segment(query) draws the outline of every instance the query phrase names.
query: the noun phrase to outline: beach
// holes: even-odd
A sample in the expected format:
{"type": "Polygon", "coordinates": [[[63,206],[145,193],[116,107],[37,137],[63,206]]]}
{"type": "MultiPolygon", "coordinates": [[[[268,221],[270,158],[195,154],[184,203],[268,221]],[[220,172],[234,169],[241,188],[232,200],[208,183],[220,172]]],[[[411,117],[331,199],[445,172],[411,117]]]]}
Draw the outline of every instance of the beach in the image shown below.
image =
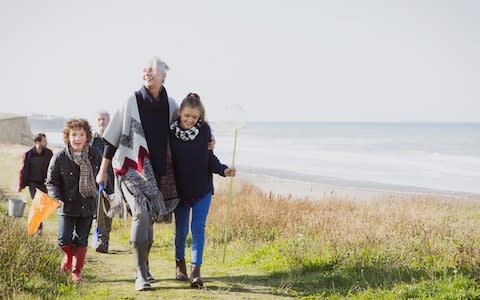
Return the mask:
{"type": "MultiPolygon", "coordinates": [[[[238,177],[234,179],[215,176],[215,192],[208,218],[204,275],[207,288],[202,290],[191,289],[172,277],[175,264],[171,246],[175,227],[170,224],[156,224],[151,266],[157,279],[152,290],[144,293],[142,298],[156,299],[160,298],[259,299],[281,299],[298,297],[339,299],[360,297],[364,299],[389,297],[395,299],[400,295],[407,295],[411,298],[436,298],[447,293],[453,295],[466,294],[469,299],[478,299],[478,268],[480,260],[478,249],[479,224],[478,214],[480,201],[459,201],[459,193],[448,193],[403,186],[387,186],[377,183],[343,181],[335,178],[315,178],[269,170],[264,173],[250,173],[238,166],[238,177]],[[230,198],[229,187],[233,179],[234,197],[230,198]],[[227,250],[226,263],[222,263],[223,249],[227,250]],[[225,235],[227,218],[230,222],[229,233],[225,235]],[[228,243],[223,243],[228,235],[228,243]]],[[[132,287],[134,270],[129,249],[130,220],[115,219],[110,242],[111,255],[88,251],[85,272],[85,282],[74,289],[68,277],[57,272],[62,255],[55,244],[57,218],[55,213],[45,222],[44,236],[29,239],[25,230],[26,217],[15,219],[6,216],[6,201],[0,204],[0,224],[5,252],[0,251],[0,261],[4,267],[0,273],[0,282],[7,283],[7,293],[47,298],[53,293],[61,298],[90,299],[135,298],[139,296],[132,287]],[[40,256],[49,258],[50,264],[31,259],[15,249],[29,249],[29,254],[38,251],[40,256]],[[29,279],[13,281],[11,275],[20,270],[29,279]],[[31,290],[30,285],[42,287],[31,290]]],[[[15,145],[0,145],[1,185],[0,194],[5,200],[13,196],[17,197],[16,186],[21,154],[30,147],[15,145]]]]}
{"type": "MultiPolygon", "coordinates": [[[[386,197],[421,196],[430,195],[458,199],[480,199],[480,123],[353,123],[349,122],[327,123],[318,122],[302,123],[274,122],[257,123],[248,124],[239,130],[235,164],[238,170],[238,179],[258,186],[265,192],[319,200],[334,197],[361,201],[386,197]]],[[[233,133],[220,123],[211,122],[211,126],[216,140],[214,152],[224,164],[231,165],[233,150],[233,133]]],[[[61,128],[33,128],[34,133],[45,131],[52,146],[61,147],[62,141],[61,128]]]]}
{"type": "MultiPolygon", "coordinates": [[[[254,173],[250,168],[243,168],[240,166],[236,177],[233,183],[246,183],[251,184],[259,188],[265,193],[271,193],[275,195],[288,196],[295,198],[307,198],[315,201],[335,198],[337,199],[365,201],[372,200],[396,198],[423,197],[432,197],[449,199],[470,200],[480,200],[480,195],[473,193],[445,191],[411,186],[393,185],[383,184],[375,182],[367,182],[343,180],[336,178],[315,177],[289,172],[283,172],[279,170],[271,170],[265,169],[260,172],[254,173]]],[[[19,157],[31,147],[28,146],[0,144],[0,152],[19,157]]],[[[220,189],[224,189],[228,188],[229,180],[225,178],[215,175],[215,185],[220,189]]],[[[12,190],[16,190],[16,180],[12,180],[9,186],[12,190]]],[[[57,145],[51,145],[50,148],[55,152],[59,151],[61,147],[57,145]]]]}
{"type": "MultiPolygon", "coordinates": [[[[313,182],[281,178],[269,175],[260,174],[242,173],[240,169],[237,178],[240,182],[245,182],[256,186],[266,193],[271,193],[275,195],[290,196],[293,198],[307,198],[314,201],[331,199],[333,198],[338,199],[358,201],[363,201],[387,199],[395,198],[430,197],[440,199],[475,200],[480,200],[480,195],[472,193],[452,192],[448,191],[425,189],[414,187],[404,186],[384,185],[376,183],[366,183],[342,181],[333,182],[313,182]]],[[[218,183],[221,185],[225,183],[218,183]]]]}

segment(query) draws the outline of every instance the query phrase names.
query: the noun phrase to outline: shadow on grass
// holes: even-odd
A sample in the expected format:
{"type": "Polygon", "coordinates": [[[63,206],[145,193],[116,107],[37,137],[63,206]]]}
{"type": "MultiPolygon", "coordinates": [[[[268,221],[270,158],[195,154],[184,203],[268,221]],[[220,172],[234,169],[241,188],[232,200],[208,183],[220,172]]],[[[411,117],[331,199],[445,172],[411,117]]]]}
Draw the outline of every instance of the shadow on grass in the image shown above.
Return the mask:
{"type": "MultiPolygon", "coordinates": [[[[133,284],[135,283],[135,278],[131,277],[127,278],[107,279],[95,279],[95,277],[94,276],[90,276],[91,281],[98,282],[98,283],[117,282],[127,282],[133,284]]],[[[176,282],[176,283],[180,282],[174,279],[166,278],[168,279],[155,279],[155,281],[153,284],[165,282],[176,282]]]]}
{"type": "Polygon", "coordinates": [[[398,268],[387,266],[372,266],[366,267],[359,265],[355,265],[350,268],[335,269],[331,268],[326,269],[324,266],[301,268],[294,272],[278,272],[263,276],[261,275],[240,275],[216,277],[204,277],[205,284],[210,289],[225,289],[225,287],[216,287],[214,282],[222,282],[230,287],[226,288],[231,292],[266,293],[265,288],[269,289],[269,293],[286,296],[299,295],[297,296],[320,295],[327,296],[335,294],[336,295],[346,296],[351,293],[356,293],[371,288],[375,288],[388,289],[397,284],[416,282],[430,277],[425,270],[405,267],[398,268]],[[252,287],[257,285],[259,289],[252,287]]]}
{"type": "Polygon", "coordinates": [[[125,250],[119,249],[111,249],[107,252],[109,253],[98,253],[101,255],[121,255],[129,253],[131,253],[131,250],[129,249],[127,250],[126,248],[125,250]]]}
{"type": "MultiPolygon", "coordinates": [[[[394,267],[389,265],[373,266],[365,266],[358,264],[347,267],[341,267],[333,265],[310,265],[306,267],[300,267],[293,272],[276,272],[266,275],[244,275],[240,274],[229,276],[211,276],[203,277],[205,285],[204,290],[219,293],[227,293],[231,292],[261,295],[273,295],[289,297],[296,296],[328,296],[333,295],[346,296],[358,293],[368,289],[391,289],[394,285],[405,283],[409,284],[432,278],[440,278],[441,274],[431,274],[425,269],[418,269],[406,267],[394,267]]],[[[175,290],[182,289],[191,290],[188,282],[179,286],[171,284],[180,282],[172,278],[156,279],[151,290],[175,290]]],[[[134,285],[133,277],[112,279],[105,279],[94,276],[88,276],[89,281],[100,283],[126,283],[134,285]]]]}
{"type": "Polygon", "coordinates": [[[151,291],[170,290],[191,290],[190,286],[189,285],[183,286],[155,286],[155,282],[151,289],[150,289],[151,291]]]}

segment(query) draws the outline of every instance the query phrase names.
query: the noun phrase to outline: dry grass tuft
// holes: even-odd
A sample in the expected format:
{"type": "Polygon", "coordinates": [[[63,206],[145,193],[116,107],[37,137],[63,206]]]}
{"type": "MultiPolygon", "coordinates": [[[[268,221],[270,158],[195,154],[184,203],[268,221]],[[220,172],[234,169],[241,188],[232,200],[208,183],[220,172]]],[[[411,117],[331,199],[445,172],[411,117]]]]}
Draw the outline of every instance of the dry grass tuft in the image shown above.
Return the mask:
{"type": "MultiPolygon", "coordinates": [[[[355,257],[363,264],[369,264],[381,260],[385,263],[397,263],[423,266],[427,264],[463,269],[475,272],[480,271],[480,202],[413,196],[407,199],[391,198],[365,202],[348,201],[334,198],[321,201],[313,201],[306,199],[295,199],[290,196],[281,196],[265,193],[250,184],[243,183],[237,192],[232,207],[229,240],[241,240],[254,242],[265,241],[300,239],[304,240],[309,253],[323,255],[327,249],[340,258],[355,257]]],[[[209,238],[215,242],[221,242],[226,216],[227,192],[217,192],[209,214],[209,238]]]]}

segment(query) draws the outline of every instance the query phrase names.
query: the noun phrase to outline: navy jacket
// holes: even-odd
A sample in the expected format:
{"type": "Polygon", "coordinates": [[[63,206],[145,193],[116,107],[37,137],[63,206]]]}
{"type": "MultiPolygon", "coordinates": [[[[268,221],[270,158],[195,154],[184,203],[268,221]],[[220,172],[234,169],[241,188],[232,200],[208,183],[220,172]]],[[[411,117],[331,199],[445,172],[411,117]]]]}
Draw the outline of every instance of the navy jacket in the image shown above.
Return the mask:
{"type": "MultiPolygon", "coordinates": [[[[63,206],[58,209],[59,215],[79,217],[87,217],[96,214],[96,197],[87,198],[83,198],[79,191],[80,167],[74,161],[67,149],[67,147],[55,154],[50,162],[46,184],[48,192],[50,196],[63,202],[63,206]]],[[[92,168],[94,179],[98,173],[102,157],[100,153],[97,149],[90,147],[88,158],[92,168]]]]}
{"type": "Polygon", "coordinates": [[[221,164],[217,157],[214,155],[212,150],[208,150],[208,144],[211,139],[211,130],[208,124],[204,123],[200,128],[198,136],[192,141],[183,141],[177,138],[173,132],[170,133],[170,143],[172,155],[177,192],[182,202],[186,203],[190,203],[202,197],[208,193],[214,193],[212,173],[215,173],[225,177],[224,171],[228,166],[221,164]]]}

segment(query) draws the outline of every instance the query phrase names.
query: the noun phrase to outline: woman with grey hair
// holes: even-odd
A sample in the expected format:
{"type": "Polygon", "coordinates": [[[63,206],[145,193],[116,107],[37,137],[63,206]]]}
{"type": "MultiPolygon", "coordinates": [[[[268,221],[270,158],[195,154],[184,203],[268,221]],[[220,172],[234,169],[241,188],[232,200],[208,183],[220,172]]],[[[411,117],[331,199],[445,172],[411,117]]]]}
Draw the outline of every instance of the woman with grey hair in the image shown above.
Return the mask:
{"type": "Polygon", "coordinates": [[[125,101],[113,115],[103,137],[106,144],[100,169],[96,179],[97,183],[107,183],[107,173],[108,167],[112,161],[115,177],[115,195],[110,214],[124,215],[126,208],[122,204],[126,203],[131,211],[132,219],[130,242],[136,266],[136,274],[135,287],[138,291],[150,289],[154,279],[150,273],[148,257],[153,243],[153,223],[167,220],[171,220],[171,213],[176,207],[179,201],[175,185],[171,156],[168,144],[169,126],[178,107],[177,103],[169,97],[163,84],[169,69],[166,63],[155,57],[148,60],[143,70],[143,86],[125,101]]]}

